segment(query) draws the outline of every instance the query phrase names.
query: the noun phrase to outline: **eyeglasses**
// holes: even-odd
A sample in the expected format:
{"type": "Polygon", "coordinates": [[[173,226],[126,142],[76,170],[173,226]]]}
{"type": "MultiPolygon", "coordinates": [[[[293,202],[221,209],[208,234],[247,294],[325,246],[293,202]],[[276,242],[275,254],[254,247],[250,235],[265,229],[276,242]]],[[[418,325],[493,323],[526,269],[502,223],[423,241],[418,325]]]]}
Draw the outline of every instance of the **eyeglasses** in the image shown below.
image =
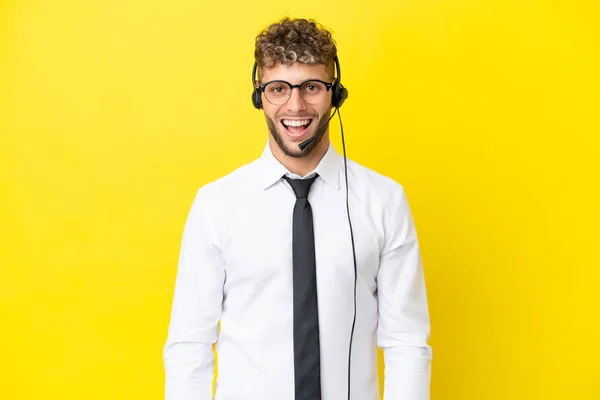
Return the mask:
{"type": "Polygon", "coordinates": [[[286,81],[278,80],[267,82],[259,86],[260,90],[264,93],[267,100],[274,105],[281,105],[286,103],[290,99],[293,88],[299,88],[301,97],[307,104],[317,104],[323,101],[333,85],[334,84],[315,79],[305,81],[297,85],[293,85],[286,81]]]}

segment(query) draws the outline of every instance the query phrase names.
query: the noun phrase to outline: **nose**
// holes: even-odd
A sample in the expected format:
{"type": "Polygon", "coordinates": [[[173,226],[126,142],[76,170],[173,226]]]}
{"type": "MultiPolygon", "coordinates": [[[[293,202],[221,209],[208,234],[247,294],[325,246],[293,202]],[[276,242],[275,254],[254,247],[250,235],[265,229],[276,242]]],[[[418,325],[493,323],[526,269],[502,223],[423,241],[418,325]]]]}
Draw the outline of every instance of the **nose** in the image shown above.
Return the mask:
{"type": "Polygon", "coordinates": [[[305,108],[305,104],[300,94],[300,89],[298,88],[293,88],[291,92],[290,97],[287,102],[286,104],[286,108],[290,111],[297,111],[304,110],[305,108]]]}

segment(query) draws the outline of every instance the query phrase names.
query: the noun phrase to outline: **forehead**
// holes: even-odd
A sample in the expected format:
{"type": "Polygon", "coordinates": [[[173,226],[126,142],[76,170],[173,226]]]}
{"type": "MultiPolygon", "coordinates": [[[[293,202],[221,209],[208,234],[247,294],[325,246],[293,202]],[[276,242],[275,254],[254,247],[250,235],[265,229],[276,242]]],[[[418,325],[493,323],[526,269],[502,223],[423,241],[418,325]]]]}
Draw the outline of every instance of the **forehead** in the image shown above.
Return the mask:
{"type": "Polygon", "coordinates": [[[295,63],[291,65],[278,64],[271,68],[262,68],[260,72],[260,78],[261,82],[266,82],[274,80],[284,80],[294,84],[310,79],[317,79],[325,81],[329,81],[331,78],[326,66],[322,64],[310,65],[298,63],[295,63]]]}

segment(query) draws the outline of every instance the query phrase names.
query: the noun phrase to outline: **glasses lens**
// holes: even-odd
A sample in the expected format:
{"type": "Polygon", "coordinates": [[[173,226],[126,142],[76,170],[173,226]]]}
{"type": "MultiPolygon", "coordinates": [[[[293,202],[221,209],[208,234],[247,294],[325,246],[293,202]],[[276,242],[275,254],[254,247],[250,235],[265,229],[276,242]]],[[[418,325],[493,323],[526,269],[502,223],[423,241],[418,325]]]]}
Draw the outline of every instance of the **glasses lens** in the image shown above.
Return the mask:
{"type": "Polygon", "coordinates": [[[275,104],[284,104],[289,99],[291,92],[290,86],[283,82],[273,82],[268,84],[265,88],[264,93],[266,98],[270,103],[275,104]]]}
{"type": "Polygon", "coordinates": [[[327,91],[326,87],[322,82],[316,81],[308,81],[303,84],[300,89],[301,91],[301,95],[304,101],[310,104],[316,104],[324,100],[327,91]]]}
{"type": "MultiPolygon", "coordinates": [[[[327,94],[327,88],[322,82],[316,81],[306,81],[300,88],[300,95],[305,102],[309,104],[317,104],[324,100],[327,94]]],[[[286,103],[290,97],[292,92],[290,86],[284,82],[271,82],[265,88],[264,93],[266,98],[270,103],[278,105],[286,103]]]]}

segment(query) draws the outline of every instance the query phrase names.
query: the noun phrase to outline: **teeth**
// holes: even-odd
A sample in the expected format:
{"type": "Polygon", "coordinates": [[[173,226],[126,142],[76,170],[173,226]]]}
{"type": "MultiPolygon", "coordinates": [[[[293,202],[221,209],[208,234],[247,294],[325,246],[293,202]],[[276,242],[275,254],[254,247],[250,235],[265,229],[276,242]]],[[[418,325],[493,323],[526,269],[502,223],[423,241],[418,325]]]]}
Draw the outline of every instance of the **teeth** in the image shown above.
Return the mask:
{"type": "Polygon", "coordinates": [[[284,120],[282,121],[284,125],[288,126],[297,127],[307,125],[311,122],[310,121],[309,119],[305,120],[284,120]]]}

